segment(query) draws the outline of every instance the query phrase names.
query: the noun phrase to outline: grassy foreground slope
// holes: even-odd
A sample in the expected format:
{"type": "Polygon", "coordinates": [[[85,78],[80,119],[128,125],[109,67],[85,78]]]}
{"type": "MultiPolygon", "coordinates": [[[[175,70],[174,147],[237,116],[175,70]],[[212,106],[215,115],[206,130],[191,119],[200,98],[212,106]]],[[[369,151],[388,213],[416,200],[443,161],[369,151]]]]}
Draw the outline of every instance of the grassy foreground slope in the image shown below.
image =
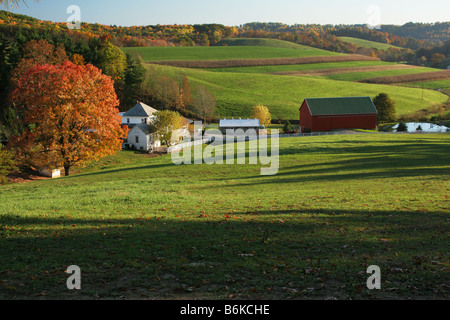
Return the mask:
{"type": "Polygon", "coordinates": [[[188,76],[194,86],[203,85],[214,94],[218,103],[218,116],[223,117],[247,117],[251,116],[253,106],[257,104],[263,104],[269,107],[274,119],[281,115],[287,119],[297,119],[299,107],[305,98],[347,96],[369,96],[373,97],[382,92],[388,93],[397,102],[397,111],[399,116],[439,104],[443,104],[448,101],[448,96],[436,91],[426,90],[422,101],[422,89],[367,84],[332,80],[309,77],[282,76],[263,74],[249,74],[225,72],[211,72],[199,70],[157,66],[153,67],[171,74],[182,73],[188,76]]]}
{"type": "Polygon", "coordinates": [[[450,179],[450,134],[430,135],[364,135],[281,139],[280,171],[276,176],[261,177],[259,165],[173,165],[169,156],[152,159],[128,151],[106,158],[71,177],[21,184],[0,186],[0,299],[25,298],[170,298],[193,299],[263,298],[276,299],[299,298],[428,298],[449,299],[445,280],[448,275],[448,226],[450,179]],[[70,292],[66,287],[66,267],[77,264],[82,270],[82,291],[70,292]],[[366,268],[376,264],[382,269],[382,290],[366,290],[366,268]]]}

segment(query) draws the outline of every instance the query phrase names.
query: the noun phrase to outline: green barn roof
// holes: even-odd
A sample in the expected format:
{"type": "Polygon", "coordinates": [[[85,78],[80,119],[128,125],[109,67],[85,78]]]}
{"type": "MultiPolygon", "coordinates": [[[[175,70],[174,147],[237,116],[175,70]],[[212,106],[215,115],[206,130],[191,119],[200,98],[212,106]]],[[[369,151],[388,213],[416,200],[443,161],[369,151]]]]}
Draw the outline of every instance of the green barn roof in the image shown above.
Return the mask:
{"type": "Polygon", "coordinates": [[[366,114],[378,114],[377,110],[370,97],[346,97],[344,98],[311,98],[305,99],[310,110],[313,116],[320,115],[343,115],[366,114]]]}

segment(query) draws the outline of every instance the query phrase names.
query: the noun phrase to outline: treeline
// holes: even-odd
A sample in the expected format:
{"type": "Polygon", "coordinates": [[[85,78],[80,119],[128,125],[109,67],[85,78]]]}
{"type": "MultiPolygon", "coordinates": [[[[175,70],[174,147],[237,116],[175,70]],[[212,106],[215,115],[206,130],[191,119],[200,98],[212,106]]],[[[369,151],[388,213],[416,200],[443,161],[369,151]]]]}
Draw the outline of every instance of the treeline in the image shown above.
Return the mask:
{"type": "Polygon", "coordinates": [[[376,29],[370,29],[366,27],[358,27],[338,26],[327,30],[328,32],[337,36],[342,37],[342,36],[353,37],[381,43],[389,44],[400,47],[407,48],[415,50],[421,48],[428,47],[432,47],[435,45],[433,42],[426,40],[420,40],[409,37],[400,36],[386,32],[383,32],[376,29]]]}
{"type": "Polygon", "coordinates": [[[239,26],[239,37],[268,38],[274,38],[336,52],[359,54],[379,58],[384,61],[395,62],[401,62],[405,61],[412,64],[442,68],[446,68],[450,63],[450,56],[449,23],[423,24],[407,24],[401,27],[391,26],[382,26],[382,30],[370,29],[364,25],[318,25],[314,24],[304,25],[288,25],[281,23],[250,23],[239,26]],[[365,48],[344,42],[338,38],[343,36],[357,38],[382,43],[390,44],[400,48],[390,48],[386,50],[371,48],[365,48]],[[430,33],[428,35],[415,38],[420,30],[430,33]],[[386,32],[386,30],[395,30],[397,34],[386,32]],[[403,32],[396,31],[403,30],[403,32]]]}
{"type": "MultiPolygon", "coordinates": [[[[122,47],[172,46],[208,46],[216,44],[226,37],[237,35],[238,31],[236,27],[230,27],[218,24],[188,25],[164,25],[123,27],[114,25],[110,26],[106,25],[86,23],[82,23],[81,28],[77,32],[89,37],[99,37],[109,35],[112,43],[117,46],[122,47]]],[[[54,23],[46,21],[41,21],[34,18],[5,11],[0,11],[0,25],[17,26],[33,29],[55,30],[67,30],[67,23],[54,23]]]]}
{"type": "Polygon", "coordinates": [[[250,38],[269,38],[287,41],[299,44],[341,53],[355,53],[357,50],[357,46],[344,42],[333,35],[327,33],[315,31],[297,32],[296,33],[290,32],[269,31],[263,30],[244,30],[239,31],[239,37],[250,38]]]}
{"type": "Polygon", "coordinates": [[[450,37],[450,22],[423,23],[413,23],[411,22],[401,26],[391,25],[384,25],[381,27],[381,31],[400,36],[405,37],[432,41],[438,44],[441,44],[447,41],[450,37]]]}

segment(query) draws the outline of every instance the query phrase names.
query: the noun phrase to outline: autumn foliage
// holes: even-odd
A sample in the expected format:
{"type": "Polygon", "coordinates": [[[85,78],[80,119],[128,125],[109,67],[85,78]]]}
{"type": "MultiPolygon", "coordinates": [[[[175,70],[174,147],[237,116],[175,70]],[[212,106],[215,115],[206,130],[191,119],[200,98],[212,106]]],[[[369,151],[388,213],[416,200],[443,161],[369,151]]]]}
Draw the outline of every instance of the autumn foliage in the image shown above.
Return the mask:
{"type": "Polygon", "coordinates": [[[14,137],[9,144],[16,149],[18,161],[37,168],[50,167],[64,167],[66,175],[69,175],[71,167],[76,164],[80,164],[112,154],[121,149],[121,139],[128,132],[120,127],[121,119],[116,108],[119,104],[111,78],[102,74],[101,70],[89,64],[85,66],[79,66],[68,61],[61,65],[45,65],[32,67],[27,73],[18,80],[16,88],[12,94],[12,101],[17,107],[28,127],[22,135],[14,137]]]}
{"type": "Polygon", "coordinates": [[[69,60],[65,50],[64,46],[55,46],[49,43],[45,40],[30,40],[23,48],[23,56],[22,58],[13,72],[12,79],[14,86],[18,80],[31,68],[38,65],[43,65],[47,64],[50,65],[61,64],[69,60]]]}
{"type": "Polygon", "coordinates": [[[272,120],[272,118],[268,108],[266,106],[260,105],[256,105],[258,106],[254,106],[253,111],[253,115],[252,115],[255,119],[259,119],[261,125],[266,126],[270,125],[272,120]]]}

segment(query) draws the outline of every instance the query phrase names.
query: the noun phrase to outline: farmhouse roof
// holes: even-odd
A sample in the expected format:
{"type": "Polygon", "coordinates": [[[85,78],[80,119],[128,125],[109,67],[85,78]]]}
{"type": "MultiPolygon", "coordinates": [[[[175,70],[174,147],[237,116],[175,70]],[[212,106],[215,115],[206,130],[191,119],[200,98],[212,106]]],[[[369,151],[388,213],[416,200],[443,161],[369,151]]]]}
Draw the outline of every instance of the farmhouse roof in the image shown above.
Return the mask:
{"type": "Polygon", "coordinates": [[[149,117],[153,115],[153,113],[159,111],[141,102],[138,102],[135,106],[122,115],[124,116],[122,117],[149,117]]]}
{"type": "Polygon", "coordinates": [[[130,131],[131,133],[131,130],[137,129],[141,130],[144,134],[148,135],[154,133],[154,131],[155,131],[153,126],[143,123],[142,124],[138,124],[134,125],[130,131]]]}
{"type": "Polygon", "coordinates": [[[238,127],[246,128],[250,128],[259,127],[260,125],[259,119],[222,119],[221,121],[220,119],[219,127],[222,128],[228,128],[226,127],[233,128],[240,128],[238,127]]]}
{"type": "Polygon", "coordinates": [[[310,111],[313,116],[318,115],[343,115],[366,114],[377,114],[378,112],[371,98],[369,97],[344,97],[340,98],[309,98],[305,99],[310,111]]]}

